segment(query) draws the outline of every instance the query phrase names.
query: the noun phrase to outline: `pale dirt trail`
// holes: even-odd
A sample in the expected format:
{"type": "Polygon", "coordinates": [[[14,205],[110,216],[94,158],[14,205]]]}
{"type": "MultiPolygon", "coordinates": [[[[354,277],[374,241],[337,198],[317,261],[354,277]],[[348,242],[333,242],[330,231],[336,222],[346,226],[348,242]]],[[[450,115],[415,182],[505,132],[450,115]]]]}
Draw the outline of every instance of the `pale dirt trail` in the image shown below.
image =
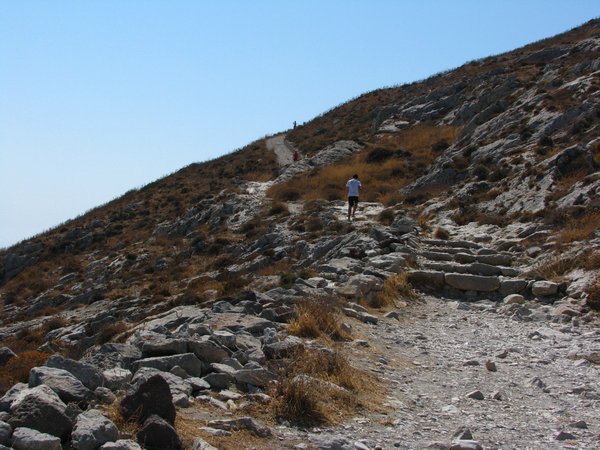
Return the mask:
{"type": "Polygon", "coordinates": [[[291,164],[293,161],[293,150],[285,142],[286,134],[281,134],[267,139],[266,142],[267,149],[272,151],[276,154],[278,162],[280,166],[285,166],[291,164]]]}

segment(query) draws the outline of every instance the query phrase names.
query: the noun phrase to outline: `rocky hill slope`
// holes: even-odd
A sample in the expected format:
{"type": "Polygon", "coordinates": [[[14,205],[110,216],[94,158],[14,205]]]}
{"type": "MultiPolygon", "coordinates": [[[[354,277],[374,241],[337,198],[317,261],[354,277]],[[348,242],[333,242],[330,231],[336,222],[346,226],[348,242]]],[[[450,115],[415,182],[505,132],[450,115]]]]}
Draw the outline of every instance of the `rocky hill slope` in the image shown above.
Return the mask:
{"type": "Polygon", "coordinates": [[[374,91],[340,106],[289,132],[261,140],[222,158],[189,167],[95,209],[52,230],[0,252],[0,411],[0,447],[101,449],[161,448],[258,448],[564,448],[564,441],[581,448],[596,447],[600,431],[597,380],[600,346],[597,312],[600,307],[600,236],[598,232],[600,176],[600,22],[596,20],[568,32],[509,53],[476,61],[418,83],[374,91]],[[344,182],[357,171],[364,186],[356,219],[346,220],[344,182]],[[290,158],[294,149],[302,155],[298,162],[290,158]]]}

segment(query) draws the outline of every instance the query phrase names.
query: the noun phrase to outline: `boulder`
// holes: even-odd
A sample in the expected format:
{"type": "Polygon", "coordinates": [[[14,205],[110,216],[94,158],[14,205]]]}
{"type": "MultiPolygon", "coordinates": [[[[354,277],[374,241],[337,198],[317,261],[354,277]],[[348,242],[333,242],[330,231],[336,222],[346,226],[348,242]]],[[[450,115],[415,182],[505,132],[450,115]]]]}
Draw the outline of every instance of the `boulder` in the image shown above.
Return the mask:
{"type": "Polygon", "coordinates": [[[154,376],[157,375],[161,376],[167,383],[171,392],[173,399],[173,403],[177,405],[181,402],[186,400],[190,396],[193,391],[192,382],[191,380],[198,378],[194,377],[184,379],[172,373],[162,371],[152,368],[142,367],[135,375],[132,380],[131,385],[134,389],[154,376]]]}
{"type": "Polygon", "coordinates": [[[449,273],[444,276],[445,281],[448,285],[457,289],[468,291],[477,291],[490,292],[498,290],[500,286],[500,282],[497,276],[482,276],[467,274],[449,273]]]}
{"type": "Polygon", "coordinates": [[[272,372],[262,367],[256,368],[246,368],[236,371],[234,375],[235,379],[238,383],[250,384],[259,387],[266,387],[271,382],[276,380],[277,376],[272,372]]]}
{"type": "Polygon", "coordinates": [[[142,356],[145,358],[180,354],[188,352],[186,340],[180,339],[175,339],[164,336],[159,336],[143,343],[141,348],[142,350],[142,356]]]}
{"type": "Polygon", "coordinates": [[[214,340],[209,336],[200,336],[192,340],[188,341],[188,349],[200,360],[207,363],[212,363],[219,362],[230,355],[230,351],[214,340]]]}
{"type": "Polygon", "coordinates": [[[29,376],[29,386],[34,387],[43,384],[51,388],[65,403],[72,402],[76,402],[88,400],[93,397],[93,393],[88,389],[74,376],[68,371],[45,366],[31,368],[29,376]]]}
{"type": "Polygon", "coordinates": [[[220,390],[228,388],[234,381],[234,377],[230,374],[224,373],[218,373],[214,372],[205,376],[203,379],[205,381],[211,386],[209,387],[216,390],[220,390]]]}
{"type": "Polygon", "coordinates": [[[7,423],[2,421],[0,421],[0,445],[2,445],[9,446],[11,442],[11,436],[13,432],[13,430],[11,426],[7,423]]]}
{"type": "Polygon", "coordinates": [[[74,376],[87,388],[93,391],[98,387],[104,385],[104,378],[99,370],[92,365],[66,358],[57,354],[49,358],[45,364],[46,366],[59,369],[66,370],[74,376]]]}
{"type": "Polygon", "coordinates": [[[61,440],[58,437],[32,429],[24,427],[20,427],[14,430],[12,437],[12,448],[15,450],[62,450],[61,440]]]}
{"type": "Polygon", "coordinates": [[[134,416],[139,423],[143,423],[149,417],[155,414],[161,417],[171,424],[174,424],[176,412],[169,386],[163,377],[159,375],[153,375],[148,380],[143,382],[123,399],[120,404],[120,409],[123,416],[127,421],[134,416]]]}
{"type": "Polygon", "coordinates": [[[24,383],[17,383],[10,388],[0,400],[0,412],[6,412],[10,411],[11,406],[14,401],[18,398],[20,394],[28,389],[28,385],[24,383]]]}
{"type": "Polygon", "coordinates": [[[532,284],[532,294],[536,296],[550,296],[558,294],[559,284],[554,282],[548,281],[537,281],[532,284]]]}
{"type": "Polygon", "coordinates": [[[267,437],[272,435],[271,430],[267,427],[262,425],[252,417],[241,417],[241,418],[217,420],[212,420],[208,422],[209,427],[226,430],[240,430],[244,429],[250,431],[260,437],[267,437]]]}
{"type": "Polygon", "coordinates": [[[133,376],[132,372],[129,370],[117,367],[106,370],[102,373],[106,386],[113,391],[117,391],[125,389],[127,387],[133,376]]]}
{"type": "Polygon", "coordinates": [[[98,410],[93,409],[84,412],[78,416],[72,434],[72,447],[76,450],[95,450],[106,442],[114,441],[118,439],[119,431],[113,422],[106,417],[98,410]]]}
{"type": "Polygon", "coordinates": [[[44,385],[21,392],[18,398],[11,404],[11,416],[8,422],[13,428],[25,427],[34,429],[42,433],[47,433],[65,440],[71,432],[73,427],[73,422],[65,413],[66,406],[51,389],[44,385]]]}
{"type": "Polygon", "coordinates": [[[503,295],[507,296],[511,294],[518,294],[524,291],[527,287],[528,283],[526,280],[518,279],[506,279],[500,278],[500,285],[499,292],[503,295]]]}
{"type": "Polygon", "coordinates": [[[286,358],[290,357],[296,353],[300,350],[304,348],[303,340],[295,336],[288,336],[282,341],[280,341],[269,344],[263,346],[263,351],[267,359],[279,359],[286,358]]]}
{"type": "Polygon", "coordinates": [[[0,350],[0,367],[4,366],[10,359],[16,356],[17,356],[10,348],[6,347],[1,347],[0,350]]]}
{"type": "Polygon", "coordinates": [[[137,434],[137,441],[147,450],[182,450],[182,443],[175,429],[172,424],[166,421],[161,417],[157,415],[152,415],[146,419],[137,434]]]}
{"type": "Polygon", "coordinates": [[[168,356],[161,356],[142,359],[132,363],[131,367],[134,373],[142,367],[149,367],[157,369],[161,371],[167,372],[176,366],[180,367],[192,376],[200,376],[206,371],[202,362],[194,353],[184,353],[184,354],[168,356]]]}

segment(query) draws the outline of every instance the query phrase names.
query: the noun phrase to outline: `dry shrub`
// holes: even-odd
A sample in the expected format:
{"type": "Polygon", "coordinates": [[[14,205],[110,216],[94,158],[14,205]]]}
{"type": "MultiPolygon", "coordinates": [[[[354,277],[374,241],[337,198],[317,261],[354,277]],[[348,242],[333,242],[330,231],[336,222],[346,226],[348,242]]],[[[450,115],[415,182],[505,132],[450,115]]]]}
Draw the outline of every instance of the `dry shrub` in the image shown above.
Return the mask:
{"type": "Polygon", "coordinates": [[[347,340],[351,337],[342,329],[341,324],[342,317],[339,311],[338,300],[332,297],[314,297],[296,305],[296,318],[292,319],[288,326],[288,332],[293,335],[309,338],[315,338],[322,337],[335,340],[347,340]]]}
{"type": "Polygon", "coordinates": [[[596,251],[590,250],[574,256],[555,257],[544,262],[539,263],[532,269],[523,275],[534,278],[553,280],[560,281],[567,274],[577,269],[594,270],[600,269],[600,251],[596,251]]]}
{"type": "Polygon", "coordinates": [[[323,406],[320,402],[321,398],[321,392],[319,392],[304,379],[293,379],[286,379],[279,383],[275,394],[276,398],[274,405],[274,411],[277,416],[285,419],[299,425],[310,426],[322,424],[327,422],[326,415],[323,406]]]}
{"type": "Polygon", "coordinates": [[[278,416],[298,424],[308,426],[334,422],[336,418],[355,410],[358,405],[356,398],[357,391],[368,376],[351,366],[346,357],[338,351],[327,348],[312,348],[302,349],[294,356],[284,372],[282,381],[277,385],[275,392],[274,412],[278,416]]]}
{"type": "Polygon", "coordinates": [[[282,273],[286,273],[289,271],[290,263],[289,259],[282,259],[267,266],[261,268],[256,271],[256,275],[261,276],[267,276],[274,275],[282,273]]]}
{"type": "Polygon", "coordinates": [[[587,304],[592,310],[600,311],[600,275],[598,275],[595,280],[590,287],[588,293],[587,304]]]}
{"type": "Polygon", "coordinates": [[[15,384],[19,382],[27,382],[31,368],[35,367],[42,366],[49,357],[50,354],[34,351],[25,351],[12,358],[2,367],[0,367],[0,395],[2,395],[15,384]]]}
{"type": "Polygon", "coordinates": [[[391,306],[396,304],[396,301],[403,300],[414,300],[418,297],[408,280],[408,276],[406,272],[402,272],[395,276],[387,278],[384,283],[383,289],[373,296],[369,302],[369,306],[376,308],[391,306]]]}
{"type": "Polygon", "coordinates": [[[445,240],[449,240],[450,235],[447,229],[437,226],[439,227],[436,227],[433,233],[433,237],[437,239],[445,240]]]}

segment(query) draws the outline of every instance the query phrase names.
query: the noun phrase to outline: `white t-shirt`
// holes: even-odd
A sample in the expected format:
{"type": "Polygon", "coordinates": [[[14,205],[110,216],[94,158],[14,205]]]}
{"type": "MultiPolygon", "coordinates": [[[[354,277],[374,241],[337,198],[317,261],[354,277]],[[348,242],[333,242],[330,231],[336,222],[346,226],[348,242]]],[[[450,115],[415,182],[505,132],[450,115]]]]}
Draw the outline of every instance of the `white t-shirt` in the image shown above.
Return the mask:
{"type": "Polygon", "coordinates": [[[361,182],[357,179],[353,178],[349,180],[348,180],[346,184],[346,186],[348,189],[348,196],[350,197],[354,196],[358,197],[359,193],[359,189],[361,186],[361,182]]]}

